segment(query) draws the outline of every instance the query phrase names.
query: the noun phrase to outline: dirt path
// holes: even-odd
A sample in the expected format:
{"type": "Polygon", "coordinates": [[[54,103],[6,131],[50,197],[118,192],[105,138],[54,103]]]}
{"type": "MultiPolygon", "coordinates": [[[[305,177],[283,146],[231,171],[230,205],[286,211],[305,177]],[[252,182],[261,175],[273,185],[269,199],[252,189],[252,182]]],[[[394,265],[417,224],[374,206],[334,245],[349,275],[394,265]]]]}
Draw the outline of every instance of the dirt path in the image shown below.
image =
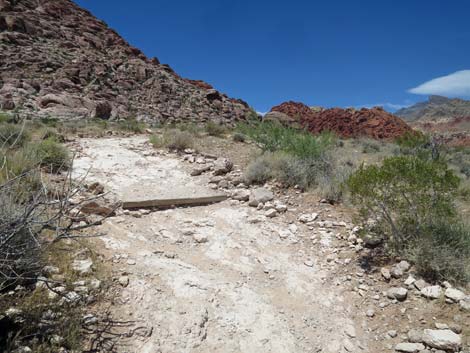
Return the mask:
{"type": "MultiPolygon", "coordinates": [[[[325,255],[331,251],[329,238],[335,233],[321,229],[314,229],[299,222],[291,222],[298,217],[293,209],[272,219],[243,203],[228,200],[214,205],[156,211],[121,212],[115,217],[109,218],[99,229],[106,234],[102,238],[104,256],[112,262],[112,269],[124,287],[112,305],[114,318],[136,320],[143,328],[139,333],[122,340],[119,352],[345,352],[367,351],[367,339],[353,320],[355,312],[342,295],[342,289],[330,272],[331,265],[325,255]],[[319,238],[317,245],[312,246],[312,236],[319,238]]],[[[155,153],[147,143],[145,137],[122,138],[80,140],[79,154],[75,162],[76,176],[89,170],[87,180],[98,180],[119,197],[140,184],[139,192],[155,193],[158,189],[189,187],[193,190],[207,190],[207,177],[190,177],[187,165],[178,157],[155,153]]]]}

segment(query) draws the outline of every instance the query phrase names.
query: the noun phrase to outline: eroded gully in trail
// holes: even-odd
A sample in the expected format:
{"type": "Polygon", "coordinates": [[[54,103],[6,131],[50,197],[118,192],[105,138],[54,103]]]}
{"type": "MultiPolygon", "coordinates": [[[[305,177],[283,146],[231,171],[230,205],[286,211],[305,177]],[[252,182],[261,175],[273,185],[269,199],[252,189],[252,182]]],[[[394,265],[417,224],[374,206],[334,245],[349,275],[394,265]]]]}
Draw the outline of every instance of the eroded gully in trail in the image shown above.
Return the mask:
{"type": "MultiPolygon", "coordinates": [[[[146,333],[125,338],[119,342],[120,352],[330,352],[367,351],[367,338],[354,321],[355,309],[342,294],[343,289],[335,282],[325,255],[330,249],[331,232],[320,232],[320,241],[313,247],[309,239],[312,232],[304,223],[291,221],[298,218],[294,210],[270,219],[255,209],[232,199],[219,203],[203,206],[152,211],[120,211],[117,216],[107,219],[97,230],[103,234],[97,241],[99,251],[111,264],[113,274],[123,286],[111,307],[113,317],[122,320],[136,320],[146,333]]],[[[126,138],[84,139],[77,141],[74,147],[78,152],[75,162],[75,176],[87,174],[87,181],[99,181],[119,199],[133,190],[142,194],[154,194],[159,190],[192,190],[197,193],[212,192],[207,186],[208,176],[189,177],[188,165],[176,156],[153,150],[145,137],[126,138]]]]}

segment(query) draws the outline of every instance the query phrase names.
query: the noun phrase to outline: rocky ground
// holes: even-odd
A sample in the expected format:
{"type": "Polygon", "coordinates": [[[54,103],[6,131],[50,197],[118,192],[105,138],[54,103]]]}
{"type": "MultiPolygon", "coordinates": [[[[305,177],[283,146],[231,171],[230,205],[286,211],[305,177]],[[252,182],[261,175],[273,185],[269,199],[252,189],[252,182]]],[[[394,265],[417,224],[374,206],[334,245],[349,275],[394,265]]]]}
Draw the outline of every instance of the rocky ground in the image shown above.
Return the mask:
{"type": "Polygon", "coordinates": [[[221,203],[185,208],[118,210],[116,216],[108,218],[96,230],[101,236],[95,241],[98,251],[109,265],[114,284],[106,294],[107,299],[96,307],[94,315],[110,311],[114,321],[131,325],[116,325],[108,339],[116,344],[119,352],[382,352],[390,351],[417,352],[465,351],[469,316],[469,297],[457,289],[429,285],[413,276],[413,269],[405,262],[381,267],[368,267],[369,251],[351,221],[348,210],[320,202],[313,195],[294,190],[281,190],[272,185],[254,189],[247,188],[241,181],[242,169],[220,156],[192,151],[179,155],[153,149],[145,136],[124,138],[82,139],[71,144],[76,151],[75,177],[87,174],[87,180],[100,182],[110,193],[106,196],[111,204],[136,189],[141,194],[155,195],[155,190],[196,190],[200,193],[224,192],[229,198],[221,203]]]}

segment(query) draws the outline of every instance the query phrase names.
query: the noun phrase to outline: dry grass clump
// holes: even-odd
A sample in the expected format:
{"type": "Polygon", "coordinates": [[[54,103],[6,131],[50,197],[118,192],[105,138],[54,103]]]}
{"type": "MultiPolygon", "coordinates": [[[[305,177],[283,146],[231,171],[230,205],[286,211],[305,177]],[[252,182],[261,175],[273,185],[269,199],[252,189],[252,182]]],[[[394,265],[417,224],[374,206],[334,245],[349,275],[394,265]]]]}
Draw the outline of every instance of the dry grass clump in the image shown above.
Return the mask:
{"type": "Polygon", "coordinates": [[[162,135],[155,135],[151,136],[149,140],[152,145],[157,148],[162,148],[164,147],[174,151],[181,152],[189,148],[194,148],[195,142],[194,135],[187,131],[183,131],[176,129],[167,129],[163,131],[162,135]]]}

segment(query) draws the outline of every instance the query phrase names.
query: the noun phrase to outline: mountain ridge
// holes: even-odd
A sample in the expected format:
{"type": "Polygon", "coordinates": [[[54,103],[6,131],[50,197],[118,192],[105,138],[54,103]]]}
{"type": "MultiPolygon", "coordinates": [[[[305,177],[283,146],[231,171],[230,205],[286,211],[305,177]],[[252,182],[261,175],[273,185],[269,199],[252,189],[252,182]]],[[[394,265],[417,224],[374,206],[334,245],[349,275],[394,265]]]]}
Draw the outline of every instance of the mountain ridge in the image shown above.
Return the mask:
{"type": "Polygon", "coordinates": [[[0,106],[2,110],[14,111],[21,116],[29,118],[55,116],[61,118],[84,118],[89,117],[111,119],[133,117],[154,122],[180,122],[188,120],[202,122],[210,120],[228,123],[244,118],[251,111],[248,104],[238,99],[232,99],[216,90],[204,81],[185,79],[176,74],[169,65],[161,64],[157,58],[147,58],[142,52],[125,41],[117,32],[70,0],[24,0],[20,1],[0,0],[0,106]]]}
{"type": "Polygon", "coordinates": [[[439,120],[456,118],[470,116],[470,101],[458,98],[449,98],[432,94],[427,101],[417,103],[409,107],[398,110],[394,114],[410,122],[439,120]]]}

